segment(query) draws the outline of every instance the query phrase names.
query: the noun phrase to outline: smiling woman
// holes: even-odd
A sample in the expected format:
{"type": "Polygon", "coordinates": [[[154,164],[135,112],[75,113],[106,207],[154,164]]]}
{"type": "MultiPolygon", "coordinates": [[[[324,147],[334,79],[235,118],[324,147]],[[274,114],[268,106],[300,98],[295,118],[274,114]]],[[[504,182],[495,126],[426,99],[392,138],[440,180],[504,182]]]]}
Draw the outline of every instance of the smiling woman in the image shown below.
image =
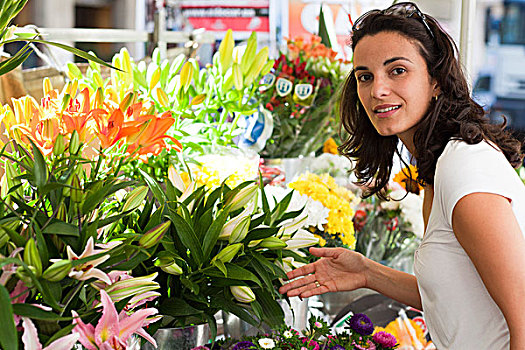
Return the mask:
{"type": "Polygon", "coordinates": [[[399,140],[410,151],[417,166],[417,181],[424,186],[423,216],[425,224],[425,234],[415,254],[414,276],[394,270],[374,262],[355,252],[339,248],[311,248],[311,253],[322,258],[287,274],[293,280],[279,290],[289,295],[305,297],[331,292],[370,288],[408,305],[423,309],[430,334],[438,349],[525,349],[525,315],[520,311],[525,299],[525,187],[512,167],[521,164],[520,143],[502,130],[504,126],[489,124],[482,107],[471,99],[469,89],[457,58],[457,49],[451,38],[440,26],[435,19],[420,12],[415,3],[396,3],[387,9],[370,11],[357,20],[351,37],[354,54],[354,69],[348,77],[341,98],[341,114],[342,124],[349,136],[340,148],[341,153],[355,160],[358,182],[366,188],[365,196],[377,195],[388,199],[387,186],[399,140]]]}

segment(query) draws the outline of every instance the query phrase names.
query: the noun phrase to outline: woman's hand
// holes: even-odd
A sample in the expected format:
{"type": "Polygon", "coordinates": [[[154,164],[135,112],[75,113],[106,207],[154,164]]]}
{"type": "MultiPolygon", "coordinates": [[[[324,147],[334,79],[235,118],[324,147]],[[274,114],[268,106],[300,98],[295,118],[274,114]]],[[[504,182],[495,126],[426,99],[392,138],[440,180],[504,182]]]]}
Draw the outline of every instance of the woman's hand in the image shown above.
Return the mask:
{"type": "Polygon", "coordinates": [[[366,258],[360,254],[344,248],[310,248],[310,253],[321,258],[317,261],[289,272],[287,275],[291,281],[281,287],[279,291],[283,294],[286,293],[290,297],[294,296],[307,297],[322,294],[328,292],[347,291],[365,287],[366,283],[365,273],[366,267],[366,258]]]}

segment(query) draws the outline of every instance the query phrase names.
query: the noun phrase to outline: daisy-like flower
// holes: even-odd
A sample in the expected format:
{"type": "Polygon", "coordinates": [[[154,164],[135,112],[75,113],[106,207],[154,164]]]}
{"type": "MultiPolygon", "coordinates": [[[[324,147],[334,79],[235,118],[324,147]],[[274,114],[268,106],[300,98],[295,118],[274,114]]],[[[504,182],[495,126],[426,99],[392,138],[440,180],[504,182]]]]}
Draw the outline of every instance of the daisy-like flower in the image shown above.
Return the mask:
{"type": "Polygon", "coordinates": [[[315,322],[314,325],[316,328],[321,328],[322,326],[323,325],[319,322],[315,322]]]}
{"type": "Polygon", "coordinates": [[[365,314],[358,313],[353,315],[349,321],[349,322],[351,329],[362,335],[370,335],[373,333],[374,329],[373,323],[371,321],[365,314]]]}
{"type": "Polygon", "coordinates": [[[293,333],[290,331],[288,330],[283,332],[283,336],[288,339],[293,337],[293,333]]]}
{"type": "Polygon", "coordinates": [[[266,349],[272,349],[275,347],[275,343],[273,339],[269,338],[262,338],[258,340],[259,345],[263,348],[266,349]]]}
{"type": "MultiPolygon", "coordinates": [[[[73,267],[69,273],[69,277],[79,280],[87,280],[91,278],[95,278],[104,282],[110,285],[112,282],[109,276],[105,273],[99,269],[94,268],[111,257],[108,255],[104,255],[104,256],[91,260],[73,267]]],[[[87,242],[86,247],[82,254],[78,255],[74,253],[69,245],[67,248],[68,259],[73,261],[94,255],[104,252],[101,250],[94,250],[94,244],[93,239],[94,238],[90,237],[87,242]]]]}
{"type": "Polygon", "coordinates": [[[373,340],[384,347],[393,347],[397,344],[397,340],[392,334],[382,331],[378,332],[373,335],[373,340]]]}

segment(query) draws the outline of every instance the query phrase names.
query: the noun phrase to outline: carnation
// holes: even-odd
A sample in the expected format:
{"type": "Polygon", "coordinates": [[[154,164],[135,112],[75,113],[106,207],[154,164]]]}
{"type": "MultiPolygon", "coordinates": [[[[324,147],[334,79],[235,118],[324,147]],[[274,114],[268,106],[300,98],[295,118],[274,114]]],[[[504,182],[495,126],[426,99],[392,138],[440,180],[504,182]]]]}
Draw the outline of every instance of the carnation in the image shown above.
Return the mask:
{"type": "Polygon", "coordinates": [[[349,322],[351,329],[362,335],[370,335],[373,333],[374,327],[370,319],[364,314],[359,313],[354,315],[353,315],[349,321],[349,322]]]}
{"type": "Polygon", "coordinates": [[[397,343],[397,339],[392,334],[382,331],[378,332],[373,335],[373,340],[384,347],[394,347],[397,343]]]}

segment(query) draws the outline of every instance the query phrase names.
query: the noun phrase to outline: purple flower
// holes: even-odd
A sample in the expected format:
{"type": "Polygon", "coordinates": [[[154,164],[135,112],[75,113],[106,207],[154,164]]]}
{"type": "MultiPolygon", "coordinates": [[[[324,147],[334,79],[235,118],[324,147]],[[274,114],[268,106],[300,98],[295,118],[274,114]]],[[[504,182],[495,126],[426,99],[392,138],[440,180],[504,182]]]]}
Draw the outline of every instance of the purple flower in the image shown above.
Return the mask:
{"type": "Polygon", "coordinates": [[[370,335],[373,333],[374,327],[370,319],[364,314],[359,313],[354,315],[353,315],[349,321],[350,326],[353,330],[362,335],[370,335]]]}
{"type": "Polygon", "coordinates": [[[342,346],[337,344],[337,345],[332,346],[330,349],[331,350],[347,350],[342,346]]]}
{"type": "Polygon", "coordinates": [[[241,341],[234,345],[235,346],[231,349],[234,350],[241,350],[256,349],[256,345],[253,343],[249,341],[241,341]]]}
{"type": "Polygon", "coordinates": [[[397,339],[392,334],[382,331],[378,332],[373,335],[373,340],[378,343],[384,347],[394,347],[397,343],[397,339]]]}

